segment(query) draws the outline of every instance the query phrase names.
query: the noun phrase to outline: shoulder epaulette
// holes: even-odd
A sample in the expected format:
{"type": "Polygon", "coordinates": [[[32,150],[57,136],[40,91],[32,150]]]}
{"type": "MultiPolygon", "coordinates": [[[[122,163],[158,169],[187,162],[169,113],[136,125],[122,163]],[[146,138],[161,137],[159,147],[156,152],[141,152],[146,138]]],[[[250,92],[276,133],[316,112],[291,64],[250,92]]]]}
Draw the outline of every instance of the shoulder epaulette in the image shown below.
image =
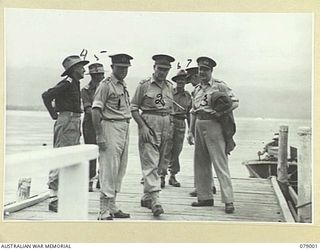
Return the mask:
{"type": "Polygon", "coordinates": [[[105,78],[99,83],[104,84],[109,84],[112,80],[110,76],[105,78]]]}
{"type": "Polygon", "coordinates": [[[62,81],[66,81],[70,83],[72,82],[72,78],[68,76],[69,77],[67,77],[62,81]]]}
{"type": "Polygon", "coordinates": [[[144,84],[151,81],[151,77],[147,77],[149,78],[144,79],[139,82],[139,84],[143,85],[144,84]]]}
{"type": "Polygon", "coordinates": [[[221,80],[217,79],[212,79],[215,80],[213,81],[217,83],[221,83],[225,84],[225,82],[221,80]]]}
{"type": "Polygon", "coordinates": [[[68,77],[65,78],[56,84],[59,85],[60,85],[64,83],[69,83],[69,85],[72,81],[72,78],[68,77]]]}

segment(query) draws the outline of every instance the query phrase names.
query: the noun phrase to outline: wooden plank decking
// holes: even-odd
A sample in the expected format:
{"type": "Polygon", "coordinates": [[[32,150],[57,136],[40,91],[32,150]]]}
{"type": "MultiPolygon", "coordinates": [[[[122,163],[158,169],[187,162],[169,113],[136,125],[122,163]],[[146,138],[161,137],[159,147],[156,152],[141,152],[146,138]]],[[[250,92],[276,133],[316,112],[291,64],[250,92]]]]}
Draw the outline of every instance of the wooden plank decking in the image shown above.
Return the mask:
{"type": "MultiPolygon", "coordinates": [[[[191,202],[196,201],[196,198],[190,197],[189,194],[193,189],[193,177],[180,175],[177,177],[183,186],[179,188],[173,187],[167,184],[160,194],[161,201],[166,213],[157,218],[153,217],[149,209],[140,207],[140,199],[142,192],[142,185],[140,183],[141,176],[137,175],[125,176],[121,193],[118,196],[118,204],[120,209],[131,214],[131,219],[116,219],[113,221],[152,221],[156,220],[163,221],[218,221],[259,222],[285,222],[286,219],[270,179],[242,178],[232,178],[235,198],[235,207],[236,209],[234,214],[225,214],[223,205],[220,200],[220,190],[218,185],[215,197],[215,207],[206,207],[196,208],[190,206],[191,202]]],[[[48,211],[48,205],[49,201],[45,200],[37,205],[12,213],[4,218],[6,220],[24,220],[49,221],[58,219],[57,214],[48,211]]],[[[89,194],[89,213],[88,217],[90,221],[96,222],[97,214],[99,210],[99,193],[96,189],[95,192],[89,194]]],[[[214,183],[219,184],[216,178],[214,183]]]]}

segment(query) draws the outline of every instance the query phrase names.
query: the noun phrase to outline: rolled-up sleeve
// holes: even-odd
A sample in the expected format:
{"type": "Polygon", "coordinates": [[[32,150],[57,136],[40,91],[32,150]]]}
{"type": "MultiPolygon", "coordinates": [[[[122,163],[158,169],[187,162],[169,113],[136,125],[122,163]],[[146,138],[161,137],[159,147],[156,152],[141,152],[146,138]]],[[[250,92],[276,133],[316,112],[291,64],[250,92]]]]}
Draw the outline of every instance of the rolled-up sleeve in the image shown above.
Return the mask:
{"type": "Polygon", "coordinates": [[[144,94],[143,93],[143,88],[141,84],[139,84],[131,101],[130,110],[132,111],[130,112],[139,110],[141,106],[142,100],[144,94]]]}
{"type": "Polygon", "coordinates": [[[92,108],[101,108],[99,109],[103,110],[105,104],[108,97],[109,91],[109,89],[108,84],[102,83],[101,82],[97,89],[94,96],[94,100],[92,106],[92,108]]]}

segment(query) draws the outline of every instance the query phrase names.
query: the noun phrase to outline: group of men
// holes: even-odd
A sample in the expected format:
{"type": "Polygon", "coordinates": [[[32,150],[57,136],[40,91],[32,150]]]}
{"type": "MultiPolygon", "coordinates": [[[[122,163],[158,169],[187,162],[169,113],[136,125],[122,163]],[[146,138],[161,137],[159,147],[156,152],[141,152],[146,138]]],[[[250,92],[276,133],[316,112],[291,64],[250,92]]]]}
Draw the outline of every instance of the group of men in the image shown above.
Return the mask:
{"type": "MultiPolygon", "coordinates": [[[[110,56],[112,73],[105,78],[105,72],[102,64],[96,63],[89,65],[90,82],[80,92],[80,81],[84,76],[85,71],[84,66],[90,63],[77,56],[69,56],[62,63],[65,70],[61,76],[68,76],[55,86],[41,95],[52,119],[56,120],[54,127],[54,147],[61,147],[79,144],[80,135],[81,99],[85,113],[83,123],[84,143],[99,145],[99,170],[100,208],[98,220],[111,220],[115,218],[129,218],[130,214],[121,211],[117,205],[116,198],[121,188],[122,181],[126,171],[128,158],[129,132],[129,122],[132,117],[137,124],[139,131],[139,150],[143,181],[143,195],[141,199],[141,206],[151,209],[153,215],[158,216],[164,212],[160,199],[160,190],[165,187],[165,177],[170,170],[169,184],[177,188],[181,185],[175,176],[180,172],[179,156],[182,150],[187,127],[188,127],[187,138],[190,145],[195,144],[194,157],[194,178],[195,190],[190,195],[197,196],[198,200],[190,205],[197,207],[214,205],[213,195],[216,191],[213,182],[212,168],[213,164],[220,186],[222,201],[225,205],[225,213],[234,213],[232,184],[228,166],[228,155],[235,145],[232,137],[235,132],[235,127],[232,112],[238,105],[238,101],[229,88],[224,82],[216,80],[212,77],[213,69],[217,63],[209,57],[201,57],[197,59],[198,67],[189,68],[180,71],[172,79],[176,84],[175,89],[167,76],[175,59],[171,56],[162,54],[152,56],[154,62],[152,75],[139,83],[131,102],[125,80],[133,58],[126,54],[118,54],[110,56]],[[191,94],[185,90],[186,83],[191,83],[195,88],[191,94]]],[[[48,209],[57,213],[58,207],[58,170],[52,170],[49,174],[49,180],[48,184],[51,194],[51,201],[48,209]]],[[[89,171],[89,191],[93,190],[92,181],[96,174],[96,160],[91,160],[89,171]]]]}

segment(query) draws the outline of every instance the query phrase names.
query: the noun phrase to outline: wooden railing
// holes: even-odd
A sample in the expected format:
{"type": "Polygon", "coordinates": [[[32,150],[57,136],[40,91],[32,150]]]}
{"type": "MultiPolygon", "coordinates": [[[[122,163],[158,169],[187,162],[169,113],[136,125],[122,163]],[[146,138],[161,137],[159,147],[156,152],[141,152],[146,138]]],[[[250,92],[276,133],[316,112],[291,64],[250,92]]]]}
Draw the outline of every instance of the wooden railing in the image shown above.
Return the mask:
{"type": "Polygon", "coordinates": [[[281,189],[285,196],[290,196],[291,200],[292,199],[297,211],[295,217],[298,222],[307,223],[312,223],[312,154],[312,133],[311,128],[307,127],[300,127],[298,131],[299,142],[298,151],[298,196],[295,192],[292,187],[288,185],[288,174],[287,170],[288,166],[287,158],[288,140],[288,126],[284,125],[280,127],[278,163],[277,179],[281,188],[281,189]]]}
{"type": "Polygon", "coordinates": [[[97,145],[77,145],[73,146],[27,152],[16,154],[8,155],[5,160],[6,172],[6,177],[10,177],[11,174],[19,172],[20,176],[30,176],[37,171],[44,171],[49,173],[50,170],[56,168],[60,169],[59,176],[59,189],[58,194],[59,198],[58,215],[59,219],[64,220],[88,220],[88,186],[89,160],[96,159],[99,153],[97,145]]]}

